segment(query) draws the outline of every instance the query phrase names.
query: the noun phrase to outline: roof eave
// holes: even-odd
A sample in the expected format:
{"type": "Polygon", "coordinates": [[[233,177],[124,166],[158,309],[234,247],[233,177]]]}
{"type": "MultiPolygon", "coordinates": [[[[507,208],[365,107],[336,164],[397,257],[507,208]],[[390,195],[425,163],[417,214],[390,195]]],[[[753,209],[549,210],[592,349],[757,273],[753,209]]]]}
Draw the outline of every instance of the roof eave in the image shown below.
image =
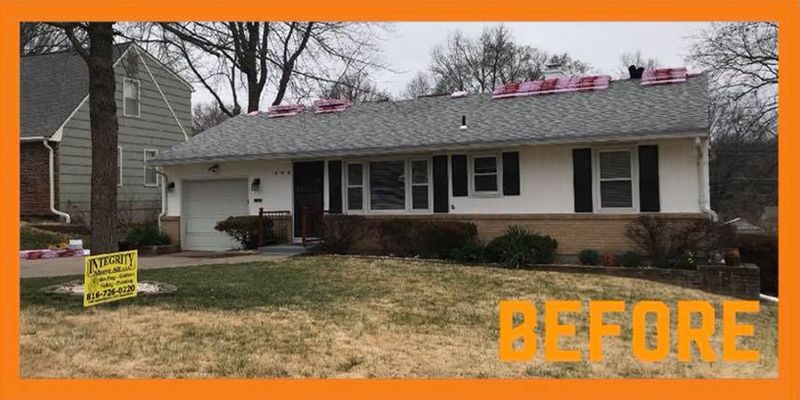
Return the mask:
{"type": "Polygon", "coordinates": [[[597,143],[643,141],[703,137],[709,137],[708,129],[696,129],[680,132],[674,132],[639,134],[633,135],[629,134],[598,136],[568,137],[515,140],[467,143],[447,143],[432,145],[411,146],[388,148],[372,148],[313,151],[261,154],[201,157],[197,157],[178,159],[153,159],[150,164],[163,166],[209,162],[270,160],[291,159],[305,159],[335,157],[355,157],[373,155],[381,155],[404,154],[418,152],[428,152],[462,150],[474,150],[512,146],[533,146],[537,145],[597,143]]]}

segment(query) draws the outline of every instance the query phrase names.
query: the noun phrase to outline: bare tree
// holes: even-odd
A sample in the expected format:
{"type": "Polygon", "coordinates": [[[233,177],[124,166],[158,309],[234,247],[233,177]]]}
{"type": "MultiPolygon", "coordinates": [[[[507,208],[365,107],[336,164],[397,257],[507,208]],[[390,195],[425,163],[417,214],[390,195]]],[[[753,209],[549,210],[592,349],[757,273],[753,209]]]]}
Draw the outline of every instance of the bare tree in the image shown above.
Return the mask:
{"type": "Polygon", "coordinates": [[[777,135],[777,109],[778,65],[777,42],[777,24],[770,22],[738,22],[734,23],[716,23],[696,36],[688,60],[709,74],[712,83],[711,90],[717,104],[717,112],[724,112],[749,115],[748,119],[753,126],[758,125],[772,127],[766,131],[754,130],[771,136],[777,135]]]}
{"type": "Polygon", "coordinates": [[[161,46],[160,52],[168,59],[180,58],[182,69],[215,98],[218,107],[228,116],[234,116],[244,111],[259,111],[264,95],[271,95],[270,105],[280,104],[288,94],[299,99],[309,95],[323,83],[334,84],[344,72],[353,70],[360,71],[383,67],[379,59],[380,49],[377,43],[380,25],[363,23],[321,22],[165,22],[144,27],[140,26],[130,29],[131,34],[161,46]]]}
{"type": "Polygon", "coordinates": [[[335,82],[324,85],[320,93],[320,97],[335,99],[346,99],[355,103],[377,101],[391,100],[391,94],[384,90],[379,89],[366,71],[356,71],[351,73],[346,73],[335,82]]]}
{"type": "Polygon", "coordinates": [[[193,135],[200,133],[223,122],[230,117],[222,111],[220,107],[212,103],[201,103],[194,106],[192,110],[192,129],[193,135]]]}
{"type": "Polygon", "coordinates": [[[639,49],[633,52],[625,52],[620,55],[620,67],[617,75],[621,78],[627,78],[629,75],[629,67],[632,65],[638,67],[642,67],[646,70],[651,70],[659,68],[662,66],[661,62],[655,58],[645,57],[639,49]]]}
{"type": "Polygon", "coordinates": [[[500,84],[510,82],[541,78],[547,64],[558,64],[566,75],[580,75],[589,70],[588,64],[574,59],[566,53],[549,55],[545,52],[533,47],[516,43],[510,30],[504,24],[492,27],[488,27],[475,39],[469,38],[457,31],[449,36],[445,43],[438,45],[432,50],[430,70],[434,81],[434,92],[466,91],[480,93],[491,91],[500,84]]]}
{"type": "Polygon", "coordinates": [[[425,72],[419,71],[406,86],[404,91],[402,97],[406,99],[413,99],[422,96],[433,94],[434,86],[431,76],[425,72]]]}
{"type": "Polygon", "coordinates": [[[777,204],[777,94],[778,78],[777,25],[769,22],[716,23],[696,36],[688,60],[706,71],[710,78],[711,100],[710,118],[711,124],[712,146],[710,178],[712,206],[725,218],[744,217],[755,223],[765,207],[777,204]]]}
{"type": "Polygon", "coordinates": [[[89,74],[89,101],[92,156],[91,161],[91,230],[92,234],[91,249],[93,254],[113,252],[118,249],[117,234],[117,183],[118,178],[117,161],[117,142],[118,126],[115,93],[116,84],[114,69],[114,33],[113,22],[65,22],[49,24],[62,30],[74,49],[86,62],[89,74]],[[80,40],[81,35],[86,37],[85,41],[80,40]]]}
{"type": "MultiPolygon", "coordinates": [[[[44,54],[69,49],[72,45],[62,29],[43,22],[22,22],[20,25],[20,55],[35,55],[44,54]]],[[[81,37],[79,41],[83,41],[86,38],[81,37]]],[[[80,33],[75,33],[79,37],[80,33]]]]}

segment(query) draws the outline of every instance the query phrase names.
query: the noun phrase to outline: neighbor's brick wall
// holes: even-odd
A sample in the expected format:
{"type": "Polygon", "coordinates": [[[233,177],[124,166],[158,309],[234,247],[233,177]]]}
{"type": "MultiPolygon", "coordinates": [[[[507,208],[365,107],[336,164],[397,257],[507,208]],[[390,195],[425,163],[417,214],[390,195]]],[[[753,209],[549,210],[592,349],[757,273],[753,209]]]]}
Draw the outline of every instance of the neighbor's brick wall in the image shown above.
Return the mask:
{"type": "MultiPolygon", "coordinates": [[[[49,169],[49,151],[40,141],[30,143],[21,143],[20,148],[20,213],[22,217],[37,216],[50,216],[49,169]]],[[[54,148],[54,160],[55,168],[54,173],[55,187],[58,187],[59,169],[57,145],[51,144],[54,148]]],[[[57,205],[58,199],[58,192],[56,189],[55,193],[57,205]]]]}
{"type": "MultiPolygon", "coordinates": [[[[643,214],[436,214],[432,215],[382,216],[368,216],[367,218],[374,220],[397,218],[414,218],[469,221],[476,225],[479,237],[485,241],[501,235],[511,224],[524,226],[537,233],[549,235],[558,241],[558,254],[570,256],[577,255],[582,249],[594,249],[600,251],[620,252],[633,249],[633,245],[626,239],[625,232],[627,225],[643,214]]],[[[702,213],[657,213],[659,218],[688,222],[708,218],[702,213]]],[[[361,247],[369,249],[377,248],[377,243],[364,243],[361,247]]]]}
{"type": "Polygon", "coordinates": [[[163,232],[171,239],[171,243],[176,244],[180,244],[180,216],[165,216],[161,218],[161,227],[163,232]]]}

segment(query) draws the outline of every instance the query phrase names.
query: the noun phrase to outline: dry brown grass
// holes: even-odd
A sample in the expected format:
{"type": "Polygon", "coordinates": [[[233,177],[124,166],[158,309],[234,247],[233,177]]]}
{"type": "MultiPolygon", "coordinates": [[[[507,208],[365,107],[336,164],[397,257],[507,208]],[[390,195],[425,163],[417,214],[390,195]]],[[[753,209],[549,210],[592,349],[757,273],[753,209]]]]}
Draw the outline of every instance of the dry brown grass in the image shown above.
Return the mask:
{"type": "MultiPolygon", "coordinates": [[[[680,363],[672,355],[667,362],[652,364],[639,362],[631,355],[628,313],[610,316],[605,320],[623,325],[622,337],[605,339],[605,362],[551,363],[543,361],[541,338],[536,361],[524,363],[507,363],[498,361],[497,340],[498,334],[497,307],[499,299],[524,298],[540,303],[547,299],[624,300],[629,306],[638,299],[660,299],[673,306],[680,299],[704,299],[718,305],[727,298],[693,290],[638,280],[599,276],[447,265],[409,261],[319,257],[273,263],[232,266],[211,266],[140,272],[141,277],[180,285],[176,297],[146,298],[85,310],[74,300],[41,295],[38,288],[54,283],[54,279],[23,281],[21,321],[21,369],[23,377],[560,377],[775,377],[777,360],[777,306],[762,303],[759,315],[741,315],[741,321],[755,323],[756,336],[741,340],[741,345],[760,350],[760,363],[680,363]]],[[[578,324],[578,337],[562,341],[562,347],[584,348],[587,341],[586,315],[564,316],[561,321],[578,324]]],[[[714,350],[721,351],[719,334],[714,338],[714,350]]]]}

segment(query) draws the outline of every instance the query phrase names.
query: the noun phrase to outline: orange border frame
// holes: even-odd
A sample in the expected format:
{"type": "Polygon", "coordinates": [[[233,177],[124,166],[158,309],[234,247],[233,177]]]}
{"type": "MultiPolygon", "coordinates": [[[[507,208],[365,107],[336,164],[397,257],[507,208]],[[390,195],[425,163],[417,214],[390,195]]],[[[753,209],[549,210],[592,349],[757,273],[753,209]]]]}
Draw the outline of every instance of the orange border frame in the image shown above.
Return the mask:
{"type": "Polygon", "coordinates": [[[780,86],[779,125],[781,138],[779,149],[779,232],[780,238],[779,377],[775,379],[643,380],[550,380],[546,379],[514,380],[486,379],[398,380],[284,379],[242,380],[188,379],[184,380],[61,380],[51,379],[21,380],[19,376],[19,262],[15,250],[19,247],[18,224],[19,198],[12,190],[1,199],[0,243],[4,244],[0,274],[0,372],[0,397],[17,399],[56,398],[65,399],[106,398],[139,400],[144,391],[149,398],[213,398],[278,396],[344,398],[441,398],[568,397],[603,399],[634,399],[715,398],[743,399],[766,398],[798,398],[798,349],[800,312],[798,308],[799,268],[797,209],[789,206],[800,204],[799,159],[800,106],[798,55],[800,48],[800,3],[793,0],[736,0],[593,0],[563,0],[559,1],[509,0],[494,2],[483,0],[397,0],[281,1],[245,0],[222,2],[215,0],[140,0],[123,4],[114,0],[0,0],[0,42],[2,58],[0,65],[0,138],[1,180],[12,188],[19,187],[18,138],[19,116],[19,88],[18,23],[22,21],[57,20],[238,20],[246,19],[307,20],[438,21],[683,21],[770,20],[779,22],[780,86]]]}

